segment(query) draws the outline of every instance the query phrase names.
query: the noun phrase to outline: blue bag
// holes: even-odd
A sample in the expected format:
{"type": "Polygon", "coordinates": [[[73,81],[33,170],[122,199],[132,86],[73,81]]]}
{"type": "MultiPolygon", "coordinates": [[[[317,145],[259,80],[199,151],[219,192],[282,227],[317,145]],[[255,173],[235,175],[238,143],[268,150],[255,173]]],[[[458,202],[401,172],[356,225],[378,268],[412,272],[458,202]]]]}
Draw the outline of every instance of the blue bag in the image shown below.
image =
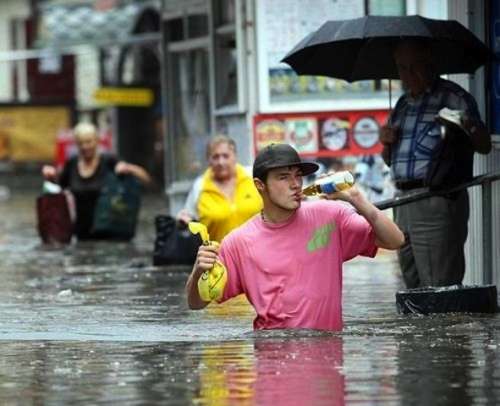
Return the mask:
{"type": "Polygon", "coordinates": [[[93,237],[102,239],[125,240],[129,240],[134,237],[140,208],[141,194],[141,186],[138,180],[132,175],[117,175],[111,172],[107,175],[96,204],[93,221],[92,232],[93,237]]]}

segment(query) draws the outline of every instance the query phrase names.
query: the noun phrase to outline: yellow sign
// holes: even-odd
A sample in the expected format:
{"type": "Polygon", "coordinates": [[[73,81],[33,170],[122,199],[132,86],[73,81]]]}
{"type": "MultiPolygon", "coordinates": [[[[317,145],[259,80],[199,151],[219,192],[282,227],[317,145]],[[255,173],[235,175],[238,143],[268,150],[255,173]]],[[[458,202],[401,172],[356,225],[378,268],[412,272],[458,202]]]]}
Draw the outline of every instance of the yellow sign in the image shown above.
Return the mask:
{"type": "Polygon", "coordinates": [[[123,106],[152,106],[154,99],[154,95],[151,89],[145,88],[124,88],[104,87],[96,90],[94,94],[94,99],[99,102],[110,105],[123,106]]]}
{"type": "Polygon", "coordinates": [[[255,138],[257,151],[272,143],[282,143],[286,141],[286,130],[285,126],[281,120],[269,119],[261,122],[256,125],[256,136],[255,138]]]}
{"type": "Polygon", "coordinates": [[[42,162],[53,161],[55,152],[55,146],[57,134],[61,131],[67,130],[71,125],[70,119],[71,115],[70,108],[63,106],[0,106],[0,160],[9,160],[15,162],[42,162]]]}

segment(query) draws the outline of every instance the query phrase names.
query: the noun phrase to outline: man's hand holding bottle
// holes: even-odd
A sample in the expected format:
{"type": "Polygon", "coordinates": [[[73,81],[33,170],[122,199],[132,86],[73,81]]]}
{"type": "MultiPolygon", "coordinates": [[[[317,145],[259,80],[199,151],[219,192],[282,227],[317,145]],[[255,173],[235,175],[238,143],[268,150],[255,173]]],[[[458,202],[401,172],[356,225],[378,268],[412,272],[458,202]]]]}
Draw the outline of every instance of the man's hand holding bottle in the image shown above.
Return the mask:
{"type": "Polygon", "coordinates": [[[305,196],[314,196],[314,195],[327,200],[342,200],[351,203],[359,198],[361,193],[354,185],[354,177],[349,171],[341,171],[339,172],[329,172],[318,177],[314,184],[307,187],[302,191],[305,196]]]}

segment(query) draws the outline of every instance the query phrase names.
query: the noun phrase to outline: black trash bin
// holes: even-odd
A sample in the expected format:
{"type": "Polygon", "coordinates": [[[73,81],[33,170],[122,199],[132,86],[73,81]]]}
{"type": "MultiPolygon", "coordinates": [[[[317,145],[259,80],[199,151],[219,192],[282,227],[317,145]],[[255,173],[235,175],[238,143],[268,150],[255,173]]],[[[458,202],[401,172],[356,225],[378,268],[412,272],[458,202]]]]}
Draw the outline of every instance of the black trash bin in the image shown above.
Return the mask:
{"type": "Polygon", "coordinates": [[[473,286],[454,285],[443,287],[428,287],[404,290],[396,292],[396,305],[399,314],[424,314],[454,312],[487,313],[494,313],[498,311],[497,300],[497,290],[495,285],[473,286]]]}

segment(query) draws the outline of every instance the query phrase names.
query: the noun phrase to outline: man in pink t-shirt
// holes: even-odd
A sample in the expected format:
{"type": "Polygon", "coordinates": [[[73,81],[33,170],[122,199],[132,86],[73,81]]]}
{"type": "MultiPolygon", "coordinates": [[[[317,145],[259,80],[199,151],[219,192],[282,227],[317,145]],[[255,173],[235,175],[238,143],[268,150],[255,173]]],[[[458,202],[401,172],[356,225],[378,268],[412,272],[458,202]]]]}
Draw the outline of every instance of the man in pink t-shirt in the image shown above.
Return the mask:
{"type": "Polygon", "coordinates": [[[313,163],[302,161],[295,150],[287,144],[272,144],[259,152],[253,167],[254,182],[263,199],[264,207],[260,216],[256,216],[228,235],[223,241],[220,250],[213,246],[201,246],[195,264],[186,286],[189,306],[193,309],[203,309],[208,303],[200,298],[196,283],[204,271],[211,268],[217,259],[225,265],[228,273],[228,279],[221,302],[244,292],[257,313],[254,323],[254,329],[285,328],[306,328],[326,330],[342,330],[342,263],[358,255],[374,257],[378,247],[389,249],[398,249],[404,242],[403,234],[393,222],[374,206],[354,187],[344,191],[325,196],[326,200],[302,203],[302,177],[315,172],[319,166],[313,163]]]}

